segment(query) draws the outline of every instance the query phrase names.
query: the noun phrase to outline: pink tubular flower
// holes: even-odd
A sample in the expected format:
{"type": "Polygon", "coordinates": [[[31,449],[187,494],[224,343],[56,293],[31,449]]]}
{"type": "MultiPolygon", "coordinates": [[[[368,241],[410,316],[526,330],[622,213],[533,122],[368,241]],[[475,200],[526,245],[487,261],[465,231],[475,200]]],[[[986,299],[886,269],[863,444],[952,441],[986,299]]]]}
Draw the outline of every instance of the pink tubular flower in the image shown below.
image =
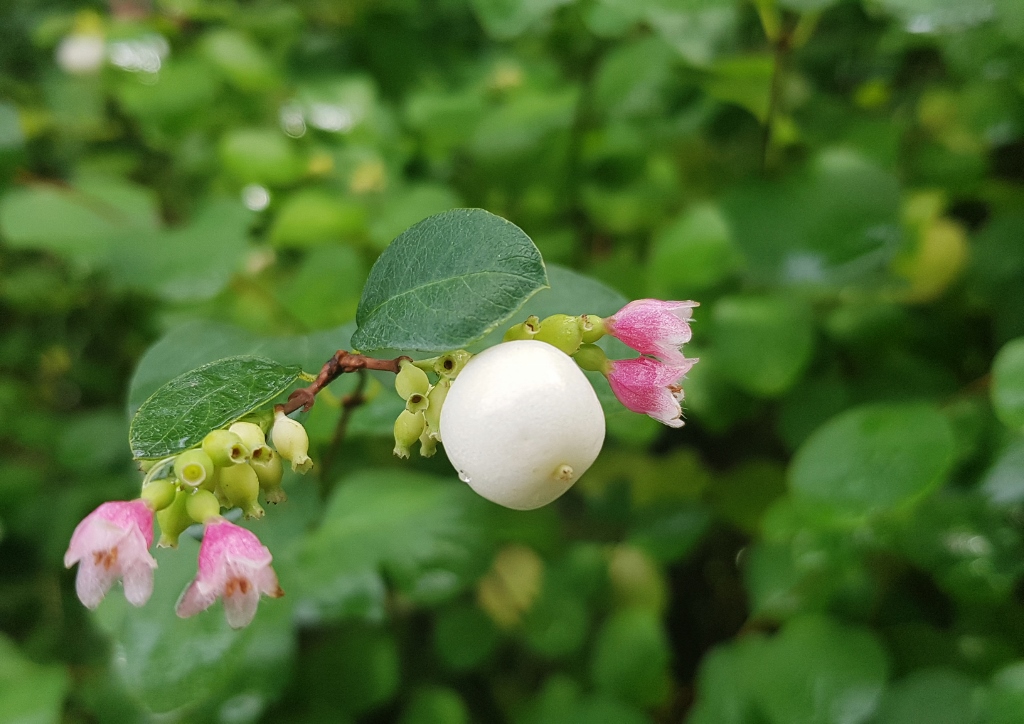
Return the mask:
{"type": "Polygon", "coordinates": [[[248,625],[255,615],[260,595],[279,597],[283,594],[272,566],[272,555],[254,534],[219,517],[215,517],[206,524],[199,554],[198,574],[179,599],[175,610],[179,617],[186,618],[205,610],[218,598],[223,598],[225,613],[229,626],[237,629],[248,625]]]}
{"type": "Polygon", "coordinates": [[[153,541],[153,512],[143,500],[104,502],[79,523],[72,536],[64,561],[67,568],[79,562],[76,584],[77,595],[85,606],[91,609],[96,609],[116,579],[122,578],[125,597],[133,606],[141,606],[150,598],[153,588],[153,570],[158,565],[148,550],[153,541]]]}
{"type": "Polygon", "coordinates": [[[618,400],[628,409],[648,416],[671,427],[680,428],[683,424],[681,406],[683,392],[680,383],[681,379],[698,360],[694,359],[684,359],[679,363],[666,363],[647,357],[640,357],[635,359],[610,361],[607,376],[611,387],[618,400]]]}
{"type": "Polygon", "coordinates": [[[679,365],[683,363],[684,358],[679,348],[691,339],[692,334],[689,323],[693,308],[700,305],[692,301],[664,301],[653,299],[642,299],[628,303],[614,315],[604,320],[606,331],[633,349],[643,354],[656,356],[666,362],[679,365]]]}

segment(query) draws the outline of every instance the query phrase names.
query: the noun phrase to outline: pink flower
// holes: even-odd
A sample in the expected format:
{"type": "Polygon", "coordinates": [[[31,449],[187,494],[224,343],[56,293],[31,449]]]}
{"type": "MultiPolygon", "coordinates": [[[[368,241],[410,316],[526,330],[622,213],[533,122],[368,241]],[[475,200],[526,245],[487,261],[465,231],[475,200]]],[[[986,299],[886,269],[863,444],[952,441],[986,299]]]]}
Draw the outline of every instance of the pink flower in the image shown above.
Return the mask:
{"type": "Polygon", "coordinates": [[[682,359],[681,363],[666,363],[647,357],[640,357],[635,359],[610,361],[607,376],[614,394],[625,407],[635,412],[646,414],[652,418],[669,426],[678,428],[683,425],[681,406],[683,391],[680,384],[681,379],[698,360],[694,359],[682,359]]]}
{"type": "Polygon", "coordinates": [[[689,323],[693,308],[700,305],[692,301],[664,301],[653,299],[642,299],[628,303],[614,315],[604,321],[606,331],[640,353],[659,357],[662,361],[682,365],[684,358],[679,348],[691,339],[692,334],[689,323]]]}
{"type": "Polygon", "coordinates": [[[186,618],[205,610],[218,598],[223,598],[225,612],[228,623],[232,628],[241,628],[249,624],[254,617],[261,593],[275,598],[282,596],[277,577],[271,565],[272,555],[253,533],[233,524],[218,516],[207,522],[199,553],[198,574],[179,599],[176,608],[177,615],[186,618]]]}
{"type": "Polygon", "coordinates": [[[125,597],[133,606],[141,606],[150,598],[153,588],[153,570],[158,565],[148,550],[153,541],[153,512],[143,500],[104,502],[77,525],[63,560],[67,569],[79,562],[76,584],[77,595],[85,606],[92,609],[97,607],[116,579],[122,578],[125,597]]]}

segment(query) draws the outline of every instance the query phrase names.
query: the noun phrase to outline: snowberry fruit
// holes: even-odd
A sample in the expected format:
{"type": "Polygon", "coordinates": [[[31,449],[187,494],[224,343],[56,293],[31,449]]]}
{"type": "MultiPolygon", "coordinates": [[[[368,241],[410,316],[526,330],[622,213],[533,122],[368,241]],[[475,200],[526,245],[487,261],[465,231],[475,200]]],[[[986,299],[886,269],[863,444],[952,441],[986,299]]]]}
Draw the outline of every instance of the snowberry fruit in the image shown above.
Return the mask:
{"type": "Polygon", "coordinates": [[[601,449],[605,433],[605,416],[592,386],[571,358],[548,343],[531,340],[520,340],[498,344],[473,357],[453,382],[441,411],[440,436],[448,457],[460,475],[477,493],[494,502],[514,509],[527,510],[546,505],[560,496],[590,467],[601,449]]]}

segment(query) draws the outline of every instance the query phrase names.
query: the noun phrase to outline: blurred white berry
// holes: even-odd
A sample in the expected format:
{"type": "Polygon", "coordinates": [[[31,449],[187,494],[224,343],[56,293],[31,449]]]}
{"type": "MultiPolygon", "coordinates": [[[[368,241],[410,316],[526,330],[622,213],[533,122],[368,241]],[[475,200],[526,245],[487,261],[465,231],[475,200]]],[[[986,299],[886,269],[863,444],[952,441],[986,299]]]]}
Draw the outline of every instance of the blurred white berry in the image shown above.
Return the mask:
{"type": "Polygon", "coordinates": [[[446,454],[462,479],[483,497],[509,508],[527,510],[546,505],[563,494],[589,468],[602,448],[605,434],[605,417],[595,392],[587,378],[569,356],[549,344],[529,339],[498,344],[473,357],[453,382],[441,412],[440,431],[446,454]]]}
{"type": "Polygon", "coordinates": [[[96,73],[102,66],[105,56],[105,45],[103,36],[97,33],[87,33],[75,32],[63,38],[56,49],[56,61],[60,68],[69,74],[84,75],[96,73]]]}

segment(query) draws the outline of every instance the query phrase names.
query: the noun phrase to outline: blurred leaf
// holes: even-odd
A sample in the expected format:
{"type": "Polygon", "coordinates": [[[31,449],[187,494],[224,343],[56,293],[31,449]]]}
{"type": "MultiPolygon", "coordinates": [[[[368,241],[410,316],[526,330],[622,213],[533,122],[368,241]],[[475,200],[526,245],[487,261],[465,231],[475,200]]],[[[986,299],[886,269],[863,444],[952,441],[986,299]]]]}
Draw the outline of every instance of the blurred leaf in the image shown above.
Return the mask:
{"type": "Polygon", "coordinates": [[[482,571],[491,545],[479,513],[488,505],[466,486],[413,472],[378,470],[360,473],[341,483],[328,503],[321,525],[304,540],[299,554],[298,573],[301,582],[299,615],[305,619],[333,618],[343,614],[379,617],[383,612],[383,571],[411,599],[432,604],[449,598],[468,586],[482,571]]]}
{"type": "Polygon", "coordinates": [[[983,477],[981,484],[981,490],[992,503],[999,505],[1008,505],[1024,502],[1024,440],[1016,439],[1004,449],[992,466],[983,477]]]}
{"type": "Polygon", "coordinates": [[[768,397],[779,396],[795,384],[810,361],[814,346],[814,330],[811,309],[794,299],[759,297],[728,297],[718,301],[714,308],[714,354],[722,372],[737,386],[754,395],[768,397]]]}
{"type": "Polygon", "coordinates": [[[247,128],[237,128],[228,132],[221,140],[219,149],[221,161],[227,171],[240,183],[260,183],[272,186],[284,186],[297,181],[305,171],[303,163],[290,141],[279,131],[271,129],[247,128]]]}
{"type": "Polygon", "coordinates": [[[714,648],[702,659],[696,683],[696,700],[689,714],[685,720],[686,724],[758,724],[764,720],[756,710],[751,683],[746,671],[752,666],[747,661],[758,654],[765,645],[764,640],[758,637],[744,637],[728,644],[714,648]]]}
{"type": "Polygon", "coordinates": [[[878,705],[887,678],[888,668],[885,651],[875,637],[865,630],[840,624],[823,617],[809,616],[790,621],[779,634],[753,650],[746,673],[750,678],[748,685],[767,719],[774,724],[855,724],[868,721],[878,705]]]}
{"type": "Polygon", "coordinates": [[[206,55],[224,74],[230,82],[241,90],[251,92],[266,91],[278,83],[278,72],[262,49],[242,33],[235,30],[221,29],[204,35],[202,48],[206,55]]]}
{"type": "Polygon", "coordinates": [[[668,694],[668,669],[671,655],[664,631],[656,614],[642,609],[628,609],[612,615],[605,623],[597,637],[591,661],[591,676],[598,691],[615,699],[642,707],[650,707],[662,703],[668,694]]]}
{"type": "Polygon", "coordinates": [[[968,677],[959,672],[947,669],[924,669],[912,673],[897,683],[886,692],[876,720],[879,724],[971,724],[989,720],[981,714],[980,687],[968,677]]]}
{"type": "Polygon", "coordinates": [[[470,720],[468,711],[460,696],[454,691],[450,689],[437,687],[432,687],[417,690],[402,714],[398,724],[468,724],[470,720]]]}
{"type": "Polygon", "coordinates": [[[354,318],[363,283],[366,277],[366,269],[359,252],[347,246],[325,246],[310,252],[303,261],[296,275],[288,281],[278,295],[289,312],[309,327],[315,329],[337,326],[354,318]]]}
{"type": "Polygon", "coordinates": [[[158,224],[157,208],[152,195],[148,190],[117,179],[85,178],[74,185],[40,184],[11,191],[0,199],[0,228],[7,244],[16,249],[40,249],[63,255],[88,268],[100,265],[107,260],[114,239],[126,233],[143,233],[155,230],[158,224]]]}
{"type": "Polygon", "coordinates": [[[699,204],[682,213],[653,239],[648,262],[648,283],[653,296],[685,299],[724,281],[737,270],[743,260],[733,245],[728,227],[719,209],[715,205],[699,204]]]}
{"type": "Polygon", "coordinates": [[[675,58],[671,48],[657,37],[648,37],[618,47],[603,58],[594,82],[594,100],[598,107],[604,110],[612,117],[630,117],[648,115],[662,111],[666,98],[666,89],[672,78],[672,64],[675,58]]]}
{"type": "Polygon", "coordinates": [[[572,124],[579,95],[574,88],[555,92],[540,93],[533,91],[518,94],[506,103],[488,112],[481,120],[471,140],[471,149],[476,156],[489,160],[514,158],[533,151],[552,133],[569,129],[572,124]]]}
{"type": "Polygon", "coordinates": [[[457,194],[447,187],[433,184],[418,184],[402,189],[385,201],[370,228],[371,239],[374,247],[382,250],[411,226],[431,216],[460,207],[462,203],[457,194]]]}
{"type": "Polygon", "coordinates": [[[480,209],[460,209],[431,217],[409,229],[396,239],[378,259],[371,270],[357,313],[358,328],[351,343],[365,352],[386,348],[444,352],[468,345],[511,316],[534,293],[549,284],[540,253],[527,235],[511,223],[480,209]],[[478,244],[479,239],[487,239],[487,245],[478,244]]]}
{"type": "Polygon", "coordinates": [[[993,363],[992,374],[991,395],[993,406],[998,417],[1006,425],[1015,431],[1024,431],[1024,338],[1019,338],[1009,342],[999,351],[993,363]]]}
{"type": "Polygon", "coordinates": [[[881,404],[857,407],[831,420],[812,434],[795,455],[789,471],[789,482],[794,495],[829,505],[854,514],[863,514],[900,507],[925,496],[941,485],[952,463],[953,453],[952,433],[945,418],[935,408],[920,404],[881,404]]]}
{"type": "Polygon", "coordinates": [[[12,641],[0,634],[0,702],[4,702],[0,714],[0,724],[55,724],[61,721],[65,698],[69,684],[67,672],[61,667],[40,665],[24,657],[12,641]]]}
{"type": "Polygon", "coordinates": [[[459,672],[477,668],[493,654],[499,643],[499,632],[488,616],[478,606],[467,604],[457,604],[452,607],[441,609],[438,614],[433,631],[434,648],[438,656],[445,665],[454,671],[459,672]]]}
{"type": "Polygon", "coordinates": [[[704,86],[709,95],[718,100],[739,105],[749,111],[762,123],[766,121],[769,111],[772,81],[775,65],[771,55],[752,55],[722,59],[713,65],[711,75],[704,81],[704,86]]]}
{"type": "Polygon", "coordinates": [[[321,190],[309,189],[290,195],[279,210],[270,232],[270,239],[275,246],[282,248],[307,248],[333,242],[346,241],[363,231],[366,225],[365,212],[362,206],[341,198],[336,198],[321,190]]]}
{"type": "Polygon", "coordinates": [[[996,672],[992,679],[990,690],[989,708],[990,724],[1015,724],[1020,718],[1020,714],[1024,709],[1024,662],[1015,662],[996,672]]]}
{"type": "Polygon", "coordinates": [[[559,6],[571,3],[574,0],[470,0],[477,17],[489,35],[500,40],[506,40],[520,35],[559,6]]]}
{"type": "Polygon", "coordinates": [[[284,366],[264,358],[246,356],[229,358],[210,363],[175,378],[160,388],[142,404],[132,420],[128,441],[135,459],[158,459],[174,455],[199,444],[210,431],[221,428],[266,404],[285,391],[299,378],[301,367],[284,366]]]}

